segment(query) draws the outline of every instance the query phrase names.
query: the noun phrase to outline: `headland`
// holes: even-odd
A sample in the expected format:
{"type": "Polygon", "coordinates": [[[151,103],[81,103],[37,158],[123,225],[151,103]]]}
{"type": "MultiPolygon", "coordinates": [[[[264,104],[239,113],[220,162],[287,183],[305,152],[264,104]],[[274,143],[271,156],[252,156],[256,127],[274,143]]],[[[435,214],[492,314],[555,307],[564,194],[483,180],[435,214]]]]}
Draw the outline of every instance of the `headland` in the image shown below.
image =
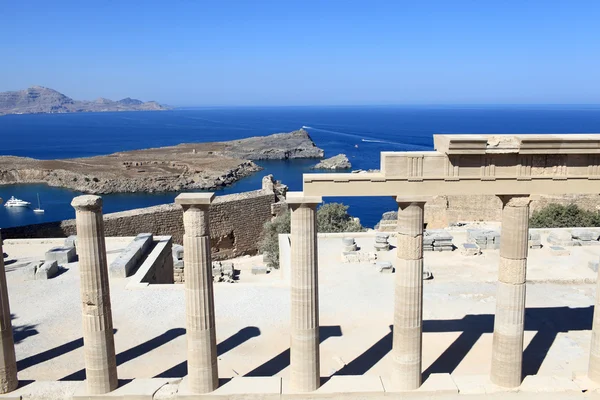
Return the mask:
{"type": "Polygon", "coordinates": [[[210,190],[229,185],[261,169],[253,160],[281,160],[299,158],[323,158],[323,150],[317,147],[305,130],[301,129],[296,131],[224,142],[200,143],[190,143],[173,146],[121,152],[100,156],[70,159],[42,160],[32,158],[8,156],[0,156],[0,184],[39,183],[96,194],[144,192],[158,192],[192,190],[210,190]]]}

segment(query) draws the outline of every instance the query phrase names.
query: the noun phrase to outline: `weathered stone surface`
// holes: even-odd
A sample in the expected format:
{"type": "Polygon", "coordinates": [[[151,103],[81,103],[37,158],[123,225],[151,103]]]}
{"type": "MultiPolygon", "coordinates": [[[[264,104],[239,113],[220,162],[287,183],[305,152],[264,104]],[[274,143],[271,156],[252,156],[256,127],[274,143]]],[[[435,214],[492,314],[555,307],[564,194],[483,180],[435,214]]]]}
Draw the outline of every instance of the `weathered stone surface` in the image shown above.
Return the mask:
{"type": "Polygon", "coordinates": [[[337,169],[350,169],[352,166],[349,160],[345,154],[340,154],[324,160],[323,160],[311,168],[314,169],[328,169],[332,170],[337,169]]]}
{"type": "Polygon", "coordinates": [[[141,233],[127,246],[111,264],[109,268],[110,276],[114,278],[125,278],[131,275],[135,268],[139,266],[142,260],[148,253],[153,243],[153,235],[150,233],[141,233]]]}
{"type": "MultiPolygon", "coordinates": [[[[261,235],[264,223],[272,219],[271,205],[276,204],[277,198],[273,192],[257,190],[246,192],[216,197],[210,207],[209,217],[211,240],[212,259],[219,260],[257,254],[259,241],[256,239],[261,235]]],[[[135,236],[142,232],[150,232],[158,236],[172,236],[175,243],[181,244],[183,240],[183,219],[181,207],[174,204],[169,204],[108,214],[104,215],[104,225],[106,236],[135,236]]],[[[63,237],[76,234],[75,220],[61,221],[3,229],[4,238],[32,238],[63,237]]]]}
{"type": "MultiPolygon", "coordinates": [[[[19,383],[17,377],[17,370],[11,315],[5,270],[4,257],[0,257],[0,353],[3,357],[0,357],[0,394],[7,393],[16,389],[19,383]]],[[[0,254],[3,254],[2,238],[0,233],[0,254]]]]}
{"type": "Polygon", "coordinates": [[[53,247],[45,253],[45,261],[56,261],[60,265],[64,265],[71,262],[74,262],[76,257],[76,251],[74,247],[53,247]]]}
{"type": "Polygon", "coordinates": [[[584,241],[597,241],[600,236],[600,231],[596,230],[586,229],[580,229],[576,228],[571,230],[571,235],[573,239],[576,239],[584,241]]]}
{"type": "Polygon", "coordinates": [[[353,263],[370,262],[374,262],[377,258],[377,254],[374,252],[370,252],[353,251],[349,252],[343,252],[342,254],[341,261],[344,263],[353,263]]]}

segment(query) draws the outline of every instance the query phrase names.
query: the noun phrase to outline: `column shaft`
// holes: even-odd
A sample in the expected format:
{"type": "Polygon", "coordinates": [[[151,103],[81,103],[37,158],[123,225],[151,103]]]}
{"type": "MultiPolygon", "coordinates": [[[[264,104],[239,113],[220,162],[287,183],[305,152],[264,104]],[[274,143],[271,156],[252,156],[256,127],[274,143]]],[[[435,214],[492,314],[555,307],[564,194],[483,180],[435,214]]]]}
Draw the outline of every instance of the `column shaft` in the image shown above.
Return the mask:
{"type": "Polygon", "coordinates": [[[600,383],[600,270],[599,268],[596,291],[596,297],[594,309],[590,353],[588,376],[591,380],[597,383],[600,383]]]}
{"type": "Polygon", "coordinates": [[[503,205],[500,252],[499,273],[494,324],[492,361],[491,370],[491,381],[500,386],[512,388],[520,385],[522,378],[522,364],[526,287],[526,274],[528,247],[529,221],[529,197],[502,196],[503,205]]]}
{"type": "Polygon", "coordinates": [[[291,354],[290,358],[291,390],[299,392],[307,392],[316,390],[320,385],[319,323],[318,278],[317,231],[316,222],[316,203],[310,204],[292,204],[291,225],[291,354]]]}
{"type": "Polygon", "coordinates": [[[183,217],[185,232],[183,240],[184,250],[184,260],[186,315],[186,331],[188,355],[188,368],[189,390],[193,393],[206,393],[214,391],[218,386],[218,374],[215,321],[213,284],[209,224],[209,204],[200,205],[184,205],[184,212],[183,217]]]}
{"type": "Polygon", "coordinates": [[[15,353],[10,309],[4,263],[2,240],[0,235],[0,353],[0,394],[7,393],[16,389],[18,385],[16,360],[15,353]]]}
{"type": "Polygon", "coordinates": [[[394,390],[412,390],[421,387],[422,361],[422,339],[423,261],[423,242],[424,202],[402,202],[398,199],[398,210],[397,263],[396,271],[392,359],[392,382],[394,390]]]}
{"type": "Polygon", "coordinates": [[[118,385],[111,306],[102,211],[102,199],[97,196],[80,196],[73,199],[72,205],[76,210],[77,243],[79,260],[84,349],[87,389],[89,394],[104,394],[116,389],[118,385]]]}

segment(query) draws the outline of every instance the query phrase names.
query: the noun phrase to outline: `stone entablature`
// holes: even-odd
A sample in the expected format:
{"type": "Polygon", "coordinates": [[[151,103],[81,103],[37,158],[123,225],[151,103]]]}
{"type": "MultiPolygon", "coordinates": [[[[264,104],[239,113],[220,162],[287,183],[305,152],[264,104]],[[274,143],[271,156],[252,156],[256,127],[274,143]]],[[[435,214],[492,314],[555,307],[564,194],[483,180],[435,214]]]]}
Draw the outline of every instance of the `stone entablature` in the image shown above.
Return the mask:
{"type": "Polygon", "coordinates": [[[414,195],[449,195],[550,194],[588,194],[600,192],[593,181],[600,179],[600,134],[569,135],[434,135],[435,151],[413,152],[381,152],[381,172],[358,174],[304,174],[304,194],[309,195],[348,196],[361,196],[367,193],[371,195],[390,196],[399,194],[414,195]]]}

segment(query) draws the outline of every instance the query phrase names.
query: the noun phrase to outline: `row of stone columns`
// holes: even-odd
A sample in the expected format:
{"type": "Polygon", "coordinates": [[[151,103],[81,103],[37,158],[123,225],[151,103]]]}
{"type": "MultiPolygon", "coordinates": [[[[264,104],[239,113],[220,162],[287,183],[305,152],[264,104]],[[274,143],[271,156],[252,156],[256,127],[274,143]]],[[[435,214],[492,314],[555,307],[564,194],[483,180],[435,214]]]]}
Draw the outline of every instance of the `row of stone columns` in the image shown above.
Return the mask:
{"type": "MultiPolygon", "coordinates": [[[[423,242],[424,208],[427,198],[416,196],[404,196],[395,198],[398,204],[397,261],[395,289],[391,382],[394,390],[413,390],[420,387],[422,379],[423,269],[423,242]]],[[[502,196],[503,208],[498,290],[495,321],[494,325],[491,381],[505,387],[518,387],[521,383],[525,301],[525,283],[528,243],[529,196],[502,196]]],[[[307,392],[319,388],[318,283],[316,208],[321,201],[321,197],[307,197],[300,193],[288,193],[288,202],[292,211],[291,222],[291,317],[292,321],[291,342],[291,387],[294,391],[307,392]]],[[[598,368],[600,375],[600,350],[598,368]]]]}
{"type": "MultiPolygon", "coordinates": [[[[78,196],[71,202],[76,211],[85,361],[88,394],[106,394],[117,387],[117,374],[101,198],[97,196],[78,196]]],[[[213,193],[190,193],[177,196],[176,203],[183,207],[185,262],[185,287],[189,390],[193,393],[208,393],[218,388],[218,377],[213,287],[208,210],[214,197],[213,193]]],[[[316,209],[322,198],[289,192],[287,200],[291,210],[291,346],[290,389],[297,392],[315,391],[320,385],[319,352],[318,252],[317,245],[316,209]]],[[[529,197],[502,196],[503,206],[498,290],[494,325],[491,380],[500,386],[515,387],[521,383],[525,302],[525,286],[528,246],[529,197]]],[[[398,197],[398,236],[392,359],[392,382],[394,390],[412,390],[420,387],[422,366],[423,234],[425,197],[398,197]]],[[[18,386],[16,363],[3,258],[0,258],[0,391],[5,394],[18,386]]],[[[591,379],[600,382],[600,315],[595,313],[589,373],[591,379]]],[[[595,305],[600,306],[600,297],[595,305]]]]}

